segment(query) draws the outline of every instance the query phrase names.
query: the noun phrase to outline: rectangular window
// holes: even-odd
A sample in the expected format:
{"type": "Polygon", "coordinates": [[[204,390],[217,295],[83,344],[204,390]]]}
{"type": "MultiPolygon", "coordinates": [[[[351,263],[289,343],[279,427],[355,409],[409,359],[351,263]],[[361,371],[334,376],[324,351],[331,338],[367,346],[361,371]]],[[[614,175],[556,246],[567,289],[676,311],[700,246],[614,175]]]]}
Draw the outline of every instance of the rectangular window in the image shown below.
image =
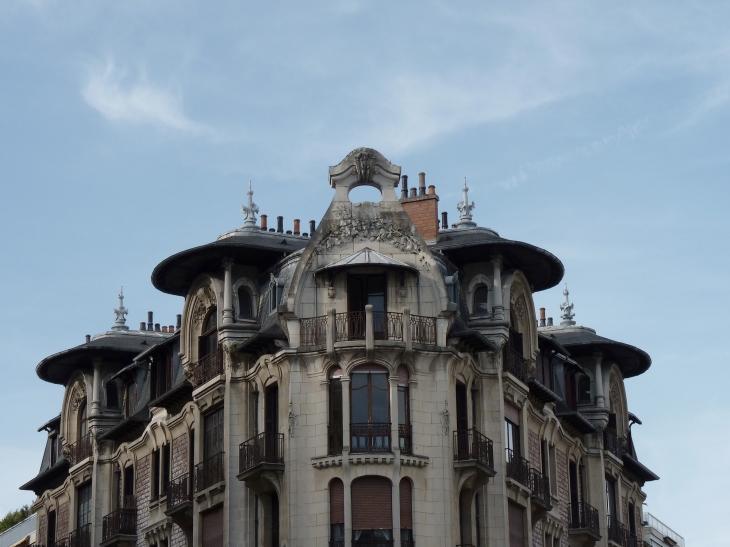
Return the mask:
{"type": "Polygon", "coordinates": [[[614,480],[608,477],[606,479],[606,510],[607,524],[610,528],[613,523],[619,520],[616,511],[616,484],[614,480]]]}
{"type": "Polygon", "coordinates": [[[48,512],[47,529],[47,538],[48,546],[53,546],[56,541],[56,515],[55,511],[48,512]]]}
{"type": "Polygon", "coordinates": [[[151,499],[154,500],[159,497],[159,489],[161,468],[160,467],[160,449],[152,451],[152,469],[151,492],[151,499]]]}
{"type": "Polygon", "coordinates": [[[550,445],[548,449],[549,457],[549,471],[551,491],[552,494],[557,496],[557,469],[555,447],[554,445],[550,445]]]}
{"type": "Polygon", "coordinates": [[[352,312],[359,311],[365,311],[365,305],[373,305],[373,312],[383,312],[387,311],[386,295],[387,289],[387,280],[385,275],[348,275],[348,311],[352,312]]]}
{"type": "Polygon", "coordinates": [[[205,416],[204,427],[204,461],[223,452],[223,408],[219,408],[205,416]]]}
{"type": "Polygon", "coordinates": [[[58,438],[54,435],[50,437],[50,465],[52,466],[56,463],[58,450],[58,438]]]}
{"type": "Polygon", "coordinates": [[[635,509],[635,505],[629,502],[628,509],[629,531],[632,536],[636,536],[636,530],[635,509]]]}
{"type": "Polygon", "coordinates": [[[518,505],[510,501],[508,505],[509,537],[509,547],[525,547],[525,523],[524,510],[518,505]]]}
{"type": "Polygon", "coordinates": [[[91,523],[91,497],[92,492],[91,487],[91,483],[87,483],[77,489],[76,493],[77,495],[77,530],[78,530],[91,523]]]}
{"type": "Polygon", "coordinates": [[[134,485],[134,467],[130,465],[124,468],[123,485],[123,496],[122,503],[124,508],[134,508],[136,505],[136,501],[134,493],[135,490],[134,485]]]}
{"type": "Polygon", "coordinates": [[[505,419],[505,447],[515,456],[521,456],[520,437],[520,427],[509,419],[505,419]]]}
{"type": "Polygon", "coordinates": [[[161,458],[162,456],[162,462],[161,469],[162,467],[161,482],[160,489],[161,495],[166,495],[168,486],[171,479],[171,455],[170,444],[167,444],[162,447],[161,458]]]}

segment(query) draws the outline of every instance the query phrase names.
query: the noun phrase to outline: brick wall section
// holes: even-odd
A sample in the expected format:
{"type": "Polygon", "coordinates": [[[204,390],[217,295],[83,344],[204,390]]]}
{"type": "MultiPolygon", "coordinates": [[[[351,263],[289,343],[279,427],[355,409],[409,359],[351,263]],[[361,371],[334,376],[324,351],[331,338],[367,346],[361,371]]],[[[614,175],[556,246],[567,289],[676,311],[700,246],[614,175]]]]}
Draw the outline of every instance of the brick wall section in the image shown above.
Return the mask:
{"type": "Polygon", "coordinates": [[[47,545],[47,516],[48,515],[44,514],[39,517],[38,522],[38,528],[37,533],[38,541],[37,543],[41,545],[47,545]]]}
{"type": "Polygon", "coordinates": [[[426,240],[435,240],[438,236],[438,197],[434,195],[415,197],[401,200],[402,207],[409,216],[422,237],[426,240]]]}
{"type": "Polygon", "coordinates": [[[149,519],[149,503],[151,492],[150,488],[151,476],[151,456],[148,455],[138,461],[136,466],[135,489],[137,509],[137,524],[138,536],[137,543],[138,547],[148,547],[144,535],[138,532],[147,526],[149,519]]]}
{"type": "MultiPolygon", "coordinates": [[[[568,464],[566,454],[556,448],[557,485],[557,490],[560,507],[560,517],[565,523],[569,523],[569,514],[568,510],[569,496],[568,471],[568,464]]],[[[564,533],[561,537],[560,543],[562,547],[569,547],[568,534],[564,533]]]]}
{"type": "Polygon", "coordinates": [[[170,542],[170,547],[186,547],[186,539],[184,534],[181,529],[175,524],[173,524],[172,529],[172,534],[170,542]]]}
{"type": "Polygon", "coordinates": [[[543,537],[542,530],[542,521],[538,521],[533,528],[533,541],[532,543],[533,547],[544,547],[543,537]]]}
{"type": "Polygon", "coordinates": [[[187,467],[188,463],[188,438],[187,433],[174,438],[172,442],[172,477],[175,478],[188,471],[187,467]]]}
{"type": "Polygon", "coordinates": [[[57,535],[56,533],[57,540],[66,537],[69,533],[69,510],[68,501],[59,505],[57,519],[57,535]]]}
{"type": "Polygon", "coordinates": [[[622,515],[621,519],[622,523],[628,527],[628,502],[626,497],[622,497],[622,515]]]}
{"type": "Polygon", "coordinates": [[[534,432],[530,430],[528,433],[528,453],[527,457],[529,461],[532,468],[540,470],[544,472],[541,468],[540,445],[540,441],[538,435],[534,432]]]}
{"type": "Polygon", "coordinates": [[[642,521],[643,523],[641,508],[638,503],[635,507],[635,516],[636,530],[639,546],[643,540],[643,530],[642,521]]]}

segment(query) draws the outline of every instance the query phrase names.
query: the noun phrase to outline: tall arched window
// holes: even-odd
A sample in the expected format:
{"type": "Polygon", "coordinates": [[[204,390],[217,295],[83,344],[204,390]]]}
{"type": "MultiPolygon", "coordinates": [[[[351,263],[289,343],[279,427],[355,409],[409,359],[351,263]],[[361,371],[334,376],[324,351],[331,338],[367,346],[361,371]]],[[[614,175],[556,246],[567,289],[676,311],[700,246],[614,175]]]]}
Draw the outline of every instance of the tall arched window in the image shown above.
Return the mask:
{"type": "Polygon", "coordinates": [[[253,312],[252,299],[250,294],[248,290],[243,287],[239,287],[237,293],[239,308],[239,317],[243,319],[249,319],[253,317],[253,312]]]}
{"type": "Polygon", "coordinates": [[[376,476],[365,476],[354,480],[351,485],[351,496],[353,545],[370,545],[377,545],[379,541],[393,541],[392,518],[392,488],[390,480],[384,477],[376,476]]]}
{"type": "Polygon", "coordinates": [[[412,454],[412,439],[410,417],[409,384],[409,377],[407,367],[400,366],[397,371],[398,379],[398,412],[399,446],[401,452],[407,454],[412,454]]]}
{"type": "Polygon", "coordinates": [[[211,354],[217,350],[218,341],[217,330],[217,309],[214,307],[209,310],[203,325],[202,333],[199,339],[199,359],[211,354]]]}
{"type": "Polygon", "coordinates": [[[473,315],[489,315],[488,300],[488,296],[489,292],[488,287],[484,285],[479,285],[474,292],[473,301],[473,315]]]}
{"type": "Polygon", "coordinates": [[[88,430],[87,407],[86,402],[83,402],[79,408],[78,415],[78,439],[84,439],[88,434],[88,430]]]}
{"type": "Polygon", "coordinates": [[[389,390],[388,375],[385,369],[374,366],[366,366],[354,370],[351,377],[351,451],[356,452],[385,452],[390,451],[390,433],[389,390]]]}
{"type": "Polygon", "coordinates": [[[401,547],[413,547],[414,543],[413,534],[413,519],[412,496],[412,486],[411,481],[407,478],[403,478],[399,484],[400,512],[400,523],[401,547]]]}
{"type": "Polygon", "coordinates": [[[344,487],[343,483],[339,478],[335,478],[330,483],[329,491],[330,495],[330,545],[333,547],[344,547],[345,540],[344,533],[344,487]]]}
{"type": "Polygon", "coordinates": [[[340,366],[335,366],[330,369],[329,374],[329,409],[328,432],[328,453],[331,455],[338,455],[342,453],[343,443],[342,385],[341,380],[342,372],[340,366]]]}

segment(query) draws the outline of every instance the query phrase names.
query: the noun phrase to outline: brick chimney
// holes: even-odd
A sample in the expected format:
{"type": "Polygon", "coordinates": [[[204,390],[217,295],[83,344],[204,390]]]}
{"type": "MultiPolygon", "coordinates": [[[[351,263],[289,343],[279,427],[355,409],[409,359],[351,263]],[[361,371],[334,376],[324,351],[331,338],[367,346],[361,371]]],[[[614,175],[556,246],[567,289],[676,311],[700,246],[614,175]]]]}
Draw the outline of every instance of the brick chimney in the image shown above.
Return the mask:
{"type": "MultiPolygon", "coordinates": [[[[419,191],[416,195],[415,188],[411,188],[410,197],[401,197],[400,201],[404,209],[421,235],[427,242],[436,240],[438,236],[438,197],[435,192],[435,186],[429,186],[426,192],[425,173],[419,173],[419,191]]],[[[403,187],[401,196],[406,195],[407,189],[407,177],[403,177],[403,187]]]]}

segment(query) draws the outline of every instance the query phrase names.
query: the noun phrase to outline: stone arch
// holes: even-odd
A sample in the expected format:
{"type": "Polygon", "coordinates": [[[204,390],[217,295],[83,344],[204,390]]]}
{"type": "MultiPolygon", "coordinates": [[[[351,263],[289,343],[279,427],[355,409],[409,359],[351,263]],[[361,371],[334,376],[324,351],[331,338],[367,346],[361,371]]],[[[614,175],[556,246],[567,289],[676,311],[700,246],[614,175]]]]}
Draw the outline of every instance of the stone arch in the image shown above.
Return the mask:
{"type": "Polygon", "coordinates": [[[617,365],[612,365],[609,377],[608,403],[610,412],[616,414],[616,420],[617,434],[620,436],[626,436],[628,433],[628,407],[624,384],[622,375],[617,365]]]}
{"type": "MultiPolygon", "coordinates": [[[[488,291],[488,309],[491,310],[493,306],[493,284],[487,276],[483,274],[476,274],[471,280],[467,289],[467,302],[468,310],[470,315],[476,315],[477,313],[474,307],[475,304],[474,299],[476,290],[480,287],[486,287],[488,291]]],[[[478,315],[488,315],[489,311],[488,313],[478,315]]]]}
{"type": "Polygon", "coordinates": [[[232,289],[234,298],[233,297],[234,312],[236,319],[240,319],[257,320],[259,312],[259,296],[257,287],[251,280],[245,277],[240,277],[233,285],[232,289]],[[238,295],[238,291],[243,288],[247,291],[251,301],[251,318],[242,318],[238,295]]]}
{"type": "Polygon", "coordinates": [[[62,412],[59,436],[63,438],[65,445],[71,444],[77,440],[78,432],[78,424],[79,412],[83,405],[87,405],[87,410],[90,403],[90,395],[88,387],[91,383],[82,372],[78,372],[72,376],[67,385],[62,406],[62,412]]]}
{"type": "Polygon", "coordinates": [[[509,309],[510,325],[523,335],[523,349],[525,357],[534,362],[538,351],[537,336],[537,320],[529,283],[525,276],[519,271],[514,271],[506,276],[505,283],[509,291],[509,298],[505,300],[509,303],[509,309]]]}
{"type": "Polygon", "coordinates": [[[218,295],[222,290],[221,282],[217,279],[207,275],[203,275],[198,277],[192,286],[187,296],[183,311],[181,342],[181,351],[187,358],[187,363],[194,363],[198,358],[197,336],[200,336],[203,323],[209,311],[215,306],[217,315],[217,323],[222,324],[222,310],[218,302],[218,295]]]}

